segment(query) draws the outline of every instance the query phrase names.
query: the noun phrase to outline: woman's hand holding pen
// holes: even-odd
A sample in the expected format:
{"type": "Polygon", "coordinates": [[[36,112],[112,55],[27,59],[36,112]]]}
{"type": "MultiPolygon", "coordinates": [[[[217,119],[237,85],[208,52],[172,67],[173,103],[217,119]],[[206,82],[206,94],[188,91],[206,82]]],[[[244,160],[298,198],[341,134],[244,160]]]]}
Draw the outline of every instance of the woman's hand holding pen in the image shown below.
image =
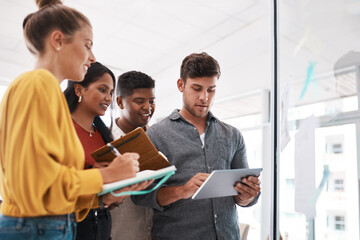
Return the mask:
{"type": "MultiPolygon", "coordinates": [[[[139,172],[139,161],[138,163],[139,155],[136,153],[126,153],[122,155],[112,145],[108,143],[108,147],[112,148],[113,153],[117,156],[107,167],[99,169],[103,177],[104,183],[112,182],[121,180],[133,177],[135,177],[137,172],[139,172]],[[106,170],[105,172],[101,170],[106,170]]],[[[125,197],[129,195],[125,195],[118,197],[116,197],[109,193],[103,196],[102,200],[106,207],[113,208],[122,203],[125,197]]],[[[146,188],[153,183],[153,180],[147,180],[149,181],[144,181],[118,190],[114,193],[119,193],[127,191],[138,191],[142,190],[146,188]]]]}
{"type": "Polygon", "coordinates": [[[114,159],[108,166],[104,168],[100,168],[99,170],[102,176],[104,184],[129,178],[134,177],[135,177],[137,172],[139,172],[139,161],[138,163],[139,155],[136,153],[127,153],[115,158],[114,159]]]}

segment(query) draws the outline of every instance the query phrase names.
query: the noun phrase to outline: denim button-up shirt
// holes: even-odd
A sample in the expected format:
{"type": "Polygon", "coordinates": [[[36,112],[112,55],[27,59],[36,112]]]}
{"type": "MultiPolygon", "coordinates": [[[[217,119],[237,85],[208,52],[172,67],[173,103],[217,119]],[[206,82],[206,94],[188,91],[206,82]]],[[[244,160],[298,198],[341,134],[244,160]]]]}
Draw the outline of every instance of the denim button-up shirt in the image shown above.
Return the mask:
{"type": "MultiPolygon", "coordinates": [[[[209,112],[205,134],[205,143],[203,147],[198,131],[193,125],[188,122],[175,110],[171,115],[148,129],[147,134],[158,150],[165,154],[172,165],[176,165],[177,171],[163,186],[183,185],[199,172],[210,173],[214,170],[223,169],[248,168],[246,156],[246,150],[244,140],[240,132],[235,128],[218,120],[209,112]]],[[[240,234],[238,224],[236,205],[233,196],[217,198],[196,200],[188,199],[179,200],[162,208],[157,202],[156,199],[157,190],[146,195],[132,196],[132,200],[138,205],[150,207],[154,209],[152,236],[155,240],[169,239],[179,240],[183,239],[190,240],[204,239],[209,240],[236,240],[240,239],[240,234]]],[[[258,198],[256,198],[249,206],[255,204],[258,198]]]]}

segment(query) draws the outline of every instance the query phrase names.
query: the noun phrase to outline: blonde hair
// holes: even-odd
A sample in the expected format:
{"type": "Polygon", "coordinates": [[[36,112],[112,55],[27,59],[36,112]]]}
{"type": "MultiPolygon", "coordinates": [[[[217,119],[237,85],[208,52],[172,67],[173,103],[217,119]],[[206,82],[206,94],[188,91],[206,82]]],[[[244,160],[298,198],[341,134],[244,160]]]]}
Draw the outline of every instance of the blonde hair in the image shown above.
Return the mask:
{"type": "Polygon", "coordinates": [[[23,27],[24,35],[27,47],[31,53],[36,55],[44,52],[45,48],[45,39],[52,31],[57,29],[67,36],[71,39],[75,32],[81,29],[84,23],[91,27],[91,24],[88,18],[80,12],[75,9],[63,5],[61,0],[34,0],[39,8],[39,10],[35,12],[30,14],[24,19],[23,23],[23,27]]]}

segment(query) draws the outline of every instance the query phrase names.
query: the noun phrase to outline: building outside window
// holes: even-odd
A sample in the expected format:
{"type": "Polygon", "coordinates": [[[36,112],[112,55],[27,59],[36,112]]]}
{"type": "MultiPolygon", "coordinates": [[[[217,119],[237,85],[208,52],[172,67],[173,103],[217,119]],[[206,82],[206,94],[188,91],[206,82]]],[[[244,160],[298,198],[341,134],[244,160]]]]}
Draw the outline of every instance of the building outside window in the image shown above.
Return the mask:
{"type": "Polygon", "coordinates": [[[342,191],[340,192],[344,191],[344,180],[342,179],[335,179],[334,182],[334,190],[337,191],[342,191]]]}
{"type": "Polygon", "coordinates": [[[345,217],[343,216],[334,216],[334,229],[340,231],[344,231],[345,229],[345,217]]]}

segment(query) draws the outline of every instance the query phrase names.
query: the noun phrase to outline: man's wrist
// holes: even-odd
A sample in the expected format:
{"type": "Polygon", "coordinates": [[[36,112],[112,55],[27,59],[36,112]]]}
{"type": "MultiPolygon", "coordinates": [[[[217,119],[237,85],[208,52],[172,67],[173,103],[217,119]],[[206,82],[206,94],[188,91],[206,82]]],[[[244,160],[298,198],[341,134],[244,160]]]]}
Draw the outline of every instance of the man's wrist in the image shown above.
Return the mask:
{"type": "Polygon", "coordinates": [[[239,195],[235,195],[235,202],[239,205],[243,207],[245,207],[249,205],[252,201],[255,201],[253,200],[256,198],[252,197],[249,199],[245,200],[241,200],[240,196],[239,195]]]}
{"type": "Polygon", "coordinates": [[[159,206],[163,207],[168,205],[181,199],[183,199],[183,195],[182,186],[167,186],[159,189],[156,196],[156,200],[159,206]]]}
{"type": "Polygon", "coordinates": [[[175,195],[178,201],[179,200],[184,199],[183,196],[184,195],[183,192],[183,185],[181,186],[176,187],[175,191],[175,195]]]}

